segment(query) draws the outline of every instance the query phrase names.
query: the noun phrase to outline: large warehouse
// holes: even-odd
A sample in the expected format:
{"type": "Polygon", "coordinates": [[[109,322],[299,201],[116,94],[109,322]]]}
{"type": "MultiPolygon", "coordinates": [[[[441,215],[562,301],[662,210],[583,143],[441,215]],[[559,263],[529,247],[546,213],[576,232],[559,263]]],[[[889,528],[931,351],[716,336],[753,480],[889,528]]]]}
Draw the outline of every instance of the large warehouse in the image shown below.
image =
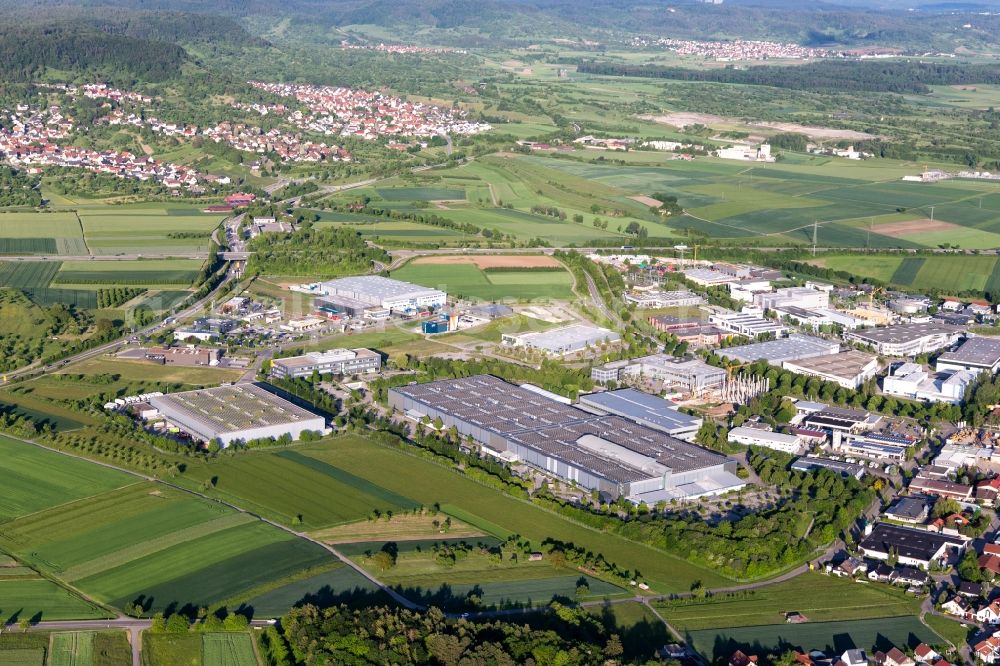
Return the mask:
{"type": "Polygon", "coordinates": [[[954,351],[946,351],[938,357],[935,366],[937,370],[969,370],[977,372],[989,372],[995,375],[1000,368],[1000,340],[990,337],[971,337],[964,341],[960,347],[954,351]]]}
{"type": "Polygon", "coordinates": [[[611,330],[590,325],[578,324],[570,325],[546,331],[535,331],[512,334],[502,333],[502,344],[516,348],[528,348],[535,349],[552,356],[562,356],[586,350],[588,347],[597,348],[604,344],[617,342],[620,338],[619,334],[611,330]]]}
{"type": "Polygon", "coordinates": [[[580,396],[579,404],[587,411],[621,416],[637,423],[685,440],[693,439],[703,422],[702,418],[683,413],[665,399],[629,388],[614,390],[580,396]]]}
{"type": "Polygon", "coordinates": [[[148,401],[168,423],[176,426],[197,440],[205,442],[219,441],[223,447],[236,442],[290,435],[293,440],[298,440],[304,431],[325,431],[325,419],[269,392],[256,383],[245,383],[151,397],[148,401]]]}
{"type": "Polygon", "coordinates": [[[462,436],[470,436],[492,451],[510,454],[535,467],[588,488],[652,505],[661,500],[688,499],[719,494],[743,487],[744,482],[736,476],[736,461],[618,416],[592,414],[489,375],[479,375],[466,378],[444,380],[389,389],[389,404],[414,419],[441,419],[445,427],[455,427],[462,436]]]}
{"type": "Polygon", "coordinates": [[[877,354],[889,356],[915,356],[948,347],[958,341],[962,334],[961,328],[931,321],[846,332],[845,339],[871,346],[877,354]]]}
{"type": "Polygon", "coordinates": [[[338,297],[348,299],[348,303],[354,302],[380,307],[395,313],[410,313],[426,308],[436,308],[444,306],[447,300],[447,294],[443,291],[375,275],[340,278],[321,283],[320,290],[327,300],[335,303],[338,297]]]}
{"type": "Polygon", "coordinates": [[[839,353],[841,343],[812,336],[796,334],[785,338],[720,349],[716,351],[720,356],[748,363],[760,360],[765,360],[770,364],[779,366],[786,361],[795,361],[803,359],[839,353]]]}

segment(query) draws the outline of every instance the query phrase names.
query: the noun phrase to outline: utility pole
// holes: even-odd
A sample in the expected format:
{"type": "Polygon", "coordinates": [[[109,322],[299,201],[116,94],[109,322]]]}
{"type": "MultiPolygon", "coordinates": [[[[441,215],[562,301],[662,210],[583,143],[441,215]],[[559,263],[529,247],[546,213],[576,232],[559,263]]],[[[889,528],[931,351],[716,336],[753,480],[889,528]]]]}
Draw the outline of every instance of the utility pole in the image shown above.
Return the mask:
{"type": "Polygon", "coordinates": [[[934,219],[934,206],[930,206],[930,220],[933,221],[934,219]]]}
{"type": "Polygon", "coordinates": [[[866,250],[870,250],[870,239],[874,221],[874,217],[871,217],[870,220],[868,229],[866,246],[866,250]]]}
{"type": "Polygon", "coordinates": [[[818,222],[814,219],[813,232],[813,257],[817,256],[816,255],[817,238],[818,222]]]}

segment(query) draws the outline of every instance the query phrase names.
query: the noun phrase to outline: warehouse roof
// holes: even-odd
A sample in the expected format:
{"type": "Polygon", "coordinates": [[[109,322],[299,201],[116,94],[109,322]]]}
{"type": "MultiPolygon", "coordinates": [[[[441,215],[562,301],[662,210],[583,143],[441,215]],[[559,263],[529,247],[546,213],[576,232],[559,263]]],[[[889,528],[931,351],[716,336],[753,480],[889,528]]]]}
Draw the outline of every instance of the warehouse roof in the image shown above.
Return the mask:
{"type": "Polygon", "coordinates": [[[151,398],[149,403],[170,418],[171,414],[178,414],[201,425],[205,431],[220,434],[270,426],[294,423],[302,420],[321,418],[317,415],[301,408],[253,383],[247,383],[169,394],[151,398]]]}
{"type": "Polygon", "coordinates": [[[938,362],[950,362],[956,364],[987,368],[991,368],[1000,364],[1000,339],[988,337],[973,337],[968,339],[956,350],[952,352],[945,352],[938,358],[938,362]]]}
{"type": "Polygon", "coordinates": [[[613,342],[620,339],[619,334],[608,329],[589,325],[574,324],[540,332],[531,332],[510,336],[527,342],[534,347],[552,352],[561,352],[565,350],[583,347],[589,344],[599,344],[604,341],[613,342]]]}
{"type": "Polygon", "coordinates": [[[851,380],[861,374],[870,363],[877,358],[874,355],[854,350],[849,350],[844,352],[789,361],[787,363],[792,366],[835,377],[851,380]]]}
{"type": "Polygon", "coordinates": [[[373,299],[383,300],[421,296],[433,293],[443,293],[439,290],[433,289],[402,281],[375,275],[346,277],[321,283],[326,294],[333,294],[337,292],[351,292],[365,295],[373,299]]]}
{"type": "Polygon", "coordinates": [[[785,361],[789,361],[816,356],[828,355],[839,350],[839,342],[805,335],[791,335],[786,338],[721,349],[716,352],[725,357],[751,362],[761,359],[777,364],[785,361]]]}
{"type": "Polygon", "coordinates": [[[580,403],[603,411],[621,416],[658,430],[669,432],[680,430],[689,430],[700,426],[701,419],[681,412],[663,399],[629,388],[581,396],[580,403]]]}
{"type": "Polygon", "coordinates": [[[290,368],[294,368],[325,363],[332,363],[351,360],[360,357],[377,357],[379,353],[363,348],[349,349],[339,348],[321,352],[310,352],[304,355],[274,359],[271,363],[290,368]]]}
{"type": "MultiPolygon", "coordinates": [[[[466,378],[450,379],[389,389],[414,401],[489,431],[497,433],[512,441],[565,461],[616,482],[625,483],[649,478],[649,474],[624,459],[607,454],[618,446],[652,459],[676,472],[698,469],[724,463],[726,457],[617,416],[595,415],[551,399],[489,375],[478,375],[466,378]],[[608,446],[582,446],[579,440],[588,434],[607,442],[608,446]]],[[[593,437],[583,441],[595,442],[593,437]]]]}
{"type": "Polygon", "coordinates": [[[881,344],[890,343],[904,343],[918,340],[924,337],[933,335],[958,333],[962,328],[932,321],[911,323],[878,328],[872,328],[851,333],[856,338],[881,344]]]}
{"type": "Polygon", "coordinates": [[[899,556],[911,558],[922,561],[930,561],[935,557],[943,546],[960,546],[965,543],[962,539],[924,530],[882,523],[878,523],[870,535],[863,540],[859,546],[863,549],[881,553],[888,553],[891,547],[899,556]]]}

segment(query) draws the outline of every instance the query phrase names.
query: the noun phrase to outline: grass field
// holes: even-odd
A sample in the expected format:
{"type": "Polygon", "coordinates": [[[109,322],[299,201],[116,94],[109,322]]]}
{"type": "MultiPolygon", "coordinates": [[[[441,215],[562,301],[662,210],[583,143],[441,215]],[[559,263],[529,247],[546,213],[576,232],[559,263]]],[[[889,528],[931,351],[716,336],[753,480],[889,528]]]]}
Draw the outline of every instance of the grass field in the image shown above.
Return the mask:
{"type": "Polygon", "coordinates": [[[954,645],[961,646],[965,644],[975,635],[976,631],[975,626],[966,623],[964,627],[961,622],[928,613],[924,618],[925,623],[937,634],[954,645]]]}
{"type": "Polygon", "coordinates": [[[821,622],[790,625],[785,623],[772,625],[719,630],[715,629],[690,632],[686,635],[697,651],[713,662],[728,659],[736,649],[743,649],[752,654],[782,649],[821,650],[828,654],[838,654],[856,647],[870,652],[874,648],[886,650],[895,645],[902,649],[915,647],[920,641],[935,644],[940,642],[940,637],[919,622],[915,615],[881,619],[877,622],[860,620],[836,622],[821,622]]]}
{"type": "Polygon", "coordinates": [[[372,582],[352,568],[344,565],[340,565],[333,569],[304,579],[291,582],[246,600],[245,604],[253,609],[254,617],[259,619],[278,617],[286,613],[291,608],[302,603],[313,602],[325,605],[361,595],[380,599],[384,596],[372,582]]]}
{"type": "MultiPolygon", "coordinates": [[[[297,447],[295,452],[318,461],[429,507],[437,502],[459,508],[463,513],[457,517],[485,531],[484,525],[494,525],[503,532],[517,533],[537,543],[548,537],[571,542],[603,555],[623,568],[638,569],[655,589],[666,591],[686,591],[694,581],[699,580],[708,587],[723,586],[727,580],[711,571],[617,536],[589,529],[528,503],[509,497],[480,485],[437,464],[401,451],[377,445],[357,436],[345,436],[319,444],[297,447]]],[[[282,475],[274,474],[268,485],[248,484],[241,491],[249,501],[273,511],[289,512],[282,492],[273,490],[273,483],[281,483],[282,475]]],[[[239,476],[239,466],[248,457],[239,459],[228,458],[206,465],[192,465],[186,475],[197,482],[219,476],[221,491],[225,491],[227,477],[239,476]]],[[[268,464],[279,467],[285,464],[274,452],[254,454],[271,460],[268,464]]],[[[303,520],[311,521],[308,508],[303,520]]]]}
{"type": "Polygon", "coordinates": [[[142,658],[144,666],[202,666],[203,659],[202,634],[189,633],[185,634],[152,634],[145,631],[142,638],[142,658]]]}
{"type": "Polygon", "coordinates": [[[61,632],[52,634],[49,652],[49,666],[93,666],[96,632],[90,631],[82,632],[61,632]]]}
{"type": "Polygon", "coordinates": [[[85,361],[65,368],[64,372],[69,374],[100,375],[110,374],[115,375],[122,381],[144,381],[173,382],[195,386],[211,386],[238,379],[243,374],[242,370],[196,366],[191,367],[159,365],[147,362],[103,357],[85,361]]]}
{"type": "Polygon", "coordinates": [[[29,648],[25,649],[20,649],[0,650],[0,662],[8,666],[45,666],[45,650],[41,648],[29,648]]]}
{"type": "Polygon", "coordinates": [[[1,212],[0,217],[0,254],[13,255],[57,255],[75,255],[88,254],[79,220],[73,212],[1,212]]]}
{"type": "Polygon", "coordinates": [[[453,264],[449,265],[415,264],[411,263],[392,273],[393,278],[443,290],[458,297],[490,301],[510,300],[527,301],[551,299],[556,300],[567,300],[573,298],[572,277],[568,271],[561,269],[538,271],[502,271],[498,270],[484,271],[471,264],[453,264]]]}
{"type": "Polygon", "coordinates": [[[170,252],[185,253],[202,252],[207,248],[212,230],[219,225],[224,216],[201,214],[196,208],[184,207],[169,207],[161,203],[158,207],[142,206],[109,206],[93,208],[81,208],[80,213],[85,238],[92,253],[100,255],[123,253],[159,253],[170,252]],[[176,233],[187,235],[198,234],[193,238],[170,237],[176,233]]]}
{"type": "Polygon", "coordinates": [[[80,619],[101,619],[109,617],[108,613],[51,581],[34,575],[0,580],[0,621],[15,623],[19,619],[30,619],[34,621],[80,619]]]}
{"type": "Polygon", "coordinates": [[[387,201],[424,201],[447,200],[464,200],[466,196],[464,189],[432,187],[403,187],[399,188],[377,188],[377,194],[387,201]]]}
{"type": "Polygon", "coordinates": [[[0,470],[0,486],[5,490],[0,497],[0,523],[67,502],[109,491],[123,486],[131,482],[131,478],[124,474],[86,462],[44,450],[0,435],[0,456],[5,461],[0,470]]]}
{"type": "Polygon", "coordinates": [[[256,664],[257,662],[250,634],[245,633],[213,633],[202,635],[203,666],[244,666],[256,664]]]}
{"type": "MultiPolygon", "coordinates": [[[[39,398],[32,394],[14,393],[0,389],[0,411],[28,417],[39,423],[49,424],[57,431],[73,430],[94,422],[93,418],[89,416],[39,398]]],[[[59,393],[54,397],[62,397],[59,393]]]]}
{"type": "Polygon", "coordinates": [[[48,287],[61,265],[60,262],[0,262],[0,285],[5,287],[22,288],[31,288],[48,287]]]}
{"type": "Polygon", "coordinates": [[[167,286],[186,286],[191,284],[197,276],[203,264],[201,260],[170,259],[165,260],[111,261],[104,262],[76,261],[64,262],[52,282],[57,285],[114,286],[144,286],[148,287],[167,286]]]}
{"type": "Polygon", "coordinates": [[[847,271],[862,277],[871,277],[896,286],[917,289],[933,289],[947,293],[956,293],[964,291],[995,291],[1000,288],[1000,266],[995,256],[989,255],[968,256],[964,255],[939,255],[920,257],[849,255],[832,255],[811,262],[836,270],[847,271]]]}
{"type": "Polygon", "coordinates": [[[672,625],[683,631],[691,631],[714,628],[777,624],[784,621],[784,614],[793,611],[801,612],[814,622],[890,617],[915,614],[919,612],[920,601],[898,589],[880,585],[859,584],[836,577],[811,572],[783,583],[763,587],[750,594],[733,598],[717,597],[692,602],[664,602],[656,606],[672,625]]]}

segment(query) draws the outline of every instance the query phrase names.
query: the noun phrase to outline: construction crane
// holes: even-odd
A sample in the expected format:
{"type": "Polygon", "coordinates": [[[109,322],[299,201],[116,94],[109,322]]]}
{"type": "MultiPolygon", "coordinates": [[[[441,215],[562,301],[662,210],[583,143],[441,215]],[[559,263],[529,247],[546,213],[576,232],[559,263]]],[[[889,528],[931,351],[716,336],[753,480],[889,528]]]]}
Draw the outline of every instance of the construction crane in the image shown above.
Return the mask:
{"type": "Polygon", "coordinates": [[[876,294],[883,293],[886,291],[883,287],[876,287],[869,293],[868,306],[869,309],[873,309],[873,305],[876,294]]]}

